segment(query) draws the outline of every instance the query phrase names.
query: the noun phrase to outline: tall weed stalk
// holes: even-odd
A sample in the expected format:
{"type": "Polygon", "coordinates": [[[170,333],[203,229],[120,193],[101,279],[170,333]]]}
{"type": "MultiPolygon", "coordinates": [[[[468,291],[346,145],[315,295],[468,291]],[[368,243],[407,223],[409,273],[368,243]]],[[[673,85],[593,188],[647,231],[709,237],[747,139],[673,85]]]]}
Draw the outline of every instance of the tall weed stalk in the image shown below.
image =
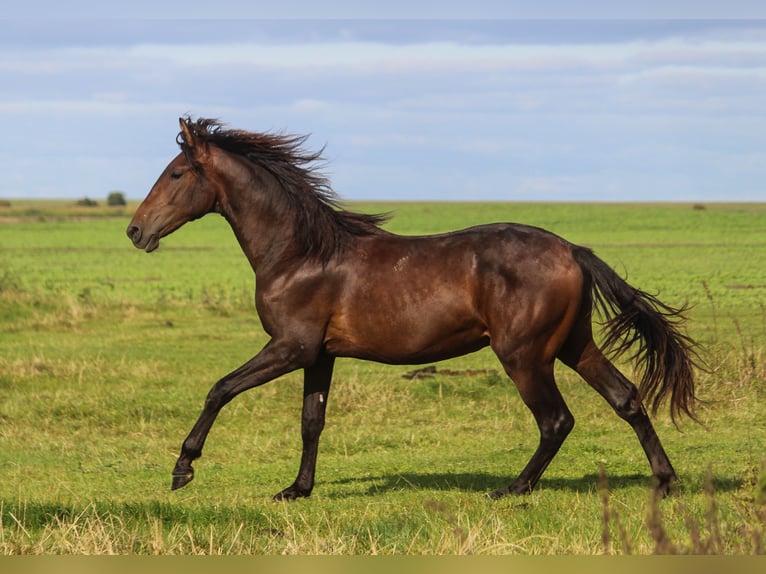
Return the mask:
{"type": "MultiPolygon", "coordinates": [[[[651,553],[658,555],[760,555],[765,553],[763,542],[766,531],[766,497],[762,494],[766,486],[766,478],[763,467],[752,497],[748,496],[740,499],[736,516],[732,519],[721,514],[715,490],[712,472],[709,467],[702,485],[705,507],[701,517],[697,515],[682,502],[677,502],[673,514],[683,522],[680,539],[672,537],[662,509],[665,504],[659,495],[652,492],[645,521],[645,527],[651,541],[651,553]]],[[[634,546],[622,524],[620,512],[615,508],[610,499],[606,476],[602,468],[599,475],[599,487],[602,509],[602,537],[603,552],[609,555],[621,553],[628,555],[634,553],[634,546]]]]}

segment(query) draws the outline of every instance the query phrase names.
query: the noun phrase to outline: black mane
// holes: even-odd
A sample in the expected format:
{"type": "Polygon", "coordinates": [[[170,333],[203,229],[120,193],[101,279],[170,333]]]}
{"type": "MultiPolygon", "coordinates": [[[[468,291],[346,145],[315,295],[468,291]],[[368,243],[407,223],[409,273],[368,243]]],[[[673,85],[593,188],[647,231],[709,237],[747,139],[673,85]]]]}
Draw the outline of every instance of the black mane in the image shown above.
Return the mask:
{"type": "MultiPolygon", "coordinates": [[[[315,152],[306,152],[302,147],[308,136],[250,132],[243,130],[227,129],[218,120],[200,118],[195,121],[187,119],[187,125],[198,140],[246,159],[271,173],[281,184],[282,192],[272,199],[276,207],[291,214],[295,222],[296,240],[302,252],[301,256],[316,257],[325,263],[345,248],[353,237],[376,234],[381,232],[379,226],[389,218],[384,214],[364,214],[343,209],[339,198],[332,188],[328,179],[318,171],[317,165],[322,159],[322,150],[315,152]]],[[[186,143],[180,133],[178,139],[182,150],[186,151],[186,143]]]]}

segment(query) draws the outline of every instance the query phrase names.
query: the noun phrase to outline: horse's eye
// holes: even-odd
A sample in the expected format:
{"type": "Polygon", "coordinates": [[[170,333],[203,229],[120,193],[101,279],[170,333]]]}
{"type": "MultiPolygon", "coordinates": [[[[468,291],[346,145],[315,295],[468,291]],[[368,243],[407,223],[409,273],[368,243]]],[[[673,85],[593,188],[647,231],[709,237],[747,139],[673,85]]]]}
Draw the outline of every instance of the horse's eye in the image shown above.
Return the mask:
{"type": "Polygon", "coordinates": [[[171,172],[170,177],[171,179],[176,180],[181,178],[183,174],[182,172],[173,171],[175,172],[171,172]]]}

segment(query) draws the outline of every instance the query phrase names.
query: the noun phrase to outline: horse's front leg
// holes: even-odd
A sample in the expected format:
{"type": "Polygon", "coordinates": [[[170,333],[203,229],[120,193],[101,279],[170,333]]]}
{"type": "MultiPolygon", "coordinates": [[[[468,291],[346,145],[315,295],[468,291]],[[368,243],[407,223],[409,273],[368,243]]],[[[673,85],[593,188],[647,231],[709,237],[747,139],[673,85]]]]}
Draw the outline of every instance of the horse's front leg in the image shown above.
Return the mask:
{"type": "Polygon", "coordinates": [[[182,488],[193,479],[194,473],[191,463],[200,456],[207,436],[220,410],[235,397],[242,392],[266,383],[282,375],[302,367],[306,364],[306,347],[302,345],[272,340],[252,359],[217,382],[208,393],[202,412],[182,446],[180,455],[173,471],[172,490],[182,488]]]}
{"type": "Polygon", "coordinates": [[[317,362],[304,370],[304,392],[301,427],[303,446],[299,471],[294,483],[274,496],[274,501],[287,500],[292,500],[310,495],[314,485],[316,462],[317,458],[319,437],[324,427],[326,407],[335,358],[321,353],[317,362]]]}

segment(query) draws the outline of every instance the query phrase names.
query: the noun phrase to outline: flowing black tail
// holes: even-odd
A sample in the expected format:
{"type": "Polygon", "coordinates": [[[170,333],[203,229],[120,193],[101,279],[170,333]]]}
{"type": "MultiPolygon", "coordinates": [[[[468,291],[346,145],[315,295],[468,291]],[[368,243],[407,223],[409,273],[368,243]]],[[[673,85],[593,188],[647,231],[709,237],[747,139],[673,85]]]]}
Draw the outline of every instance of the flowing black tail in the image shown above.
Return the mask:
{"type": "Polygon", "coordinates": [[[695,342],[679,330],[685,319],[686,306],[676,309],[661,302],[654,296],[631,286],[589,249],[573,245],[573,255],[585,274],[591,278],[594,300],[605,319],[606,335],[604,346],[615,356],[620,356],[637,343],[637,349],[630,358],[644,366],[643,376],[639,384],[639,391],[645,403],[654,413],[665,399],[670,395],[670,412],[674,424],[682,413],[696,421],[694,370],[696,363],[695,342]]]}

